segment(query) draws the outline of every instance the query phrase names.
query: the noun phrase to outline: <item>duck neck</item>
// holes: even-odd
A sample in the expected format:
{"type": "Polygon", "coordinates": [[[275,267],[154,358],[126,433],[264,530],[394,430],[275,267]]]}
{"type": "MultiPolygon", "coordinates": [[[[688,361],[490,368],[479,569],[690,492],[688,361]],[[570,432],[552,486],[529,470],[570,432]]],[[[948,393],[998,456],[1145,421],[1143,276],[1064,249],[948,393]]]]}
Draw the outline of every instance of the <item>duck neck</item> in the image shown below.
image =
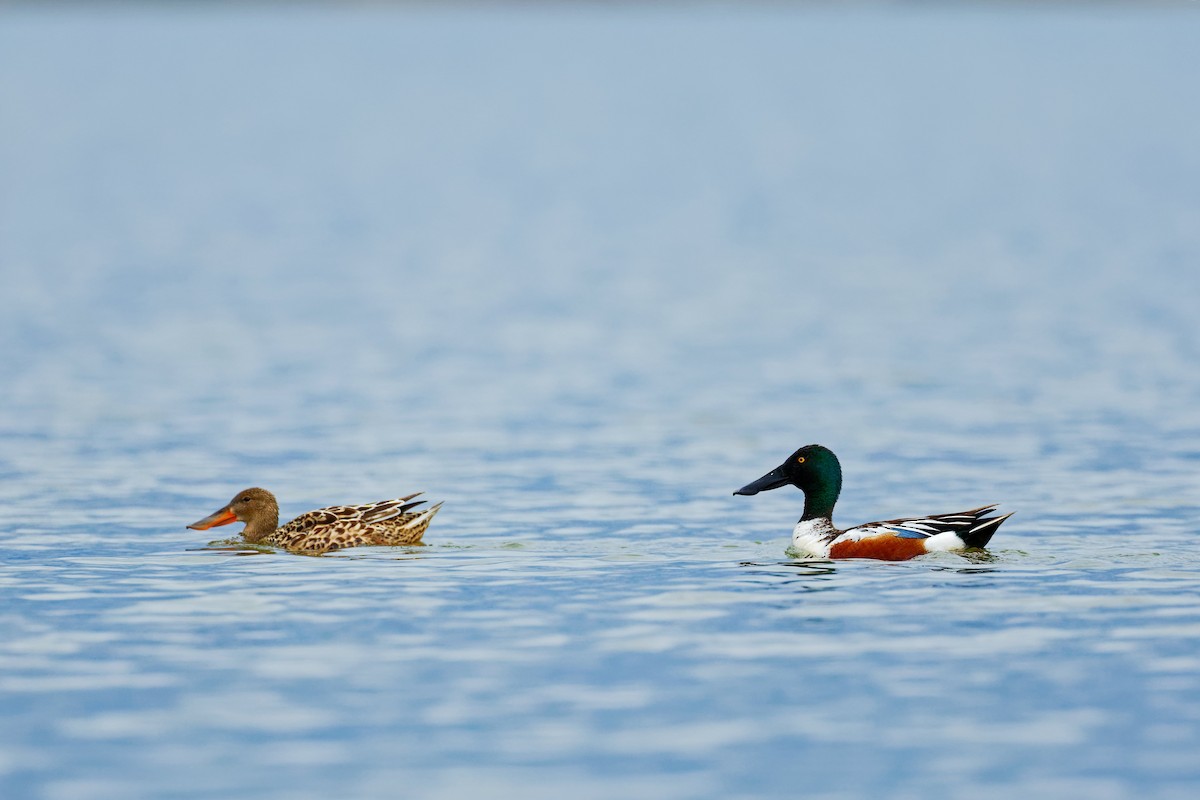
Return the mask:
{"type": "Polygon", "coordinates": [[[272,512],[254,518],[246,522],[242,536],[248,543],[258,543],[274,532],[278,526],[278,512],[272,512]]]}
{"type": "Polygon", "coordinates": [[[804,511],[801,521],[817,519],[831,519],[834,507],[839,496],[841,485],[841,474],[834,474],[812,481],[809,485],[804,487],[805,499],[804,511]]]}

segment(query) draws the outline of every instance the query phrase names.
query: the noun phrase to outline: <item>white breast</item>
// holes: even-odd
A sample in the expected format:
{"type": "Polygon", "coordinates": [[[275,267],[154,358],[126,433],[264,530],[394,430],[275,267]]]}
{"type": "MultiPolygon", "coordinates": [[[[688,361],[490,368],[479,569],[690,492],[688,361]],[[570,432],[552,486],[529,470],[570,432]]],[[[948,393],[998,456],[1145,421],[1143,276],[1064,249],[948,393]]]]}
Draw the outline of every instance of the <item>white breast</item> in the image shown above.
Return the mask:
{"type": "Polygon", "coordinates": [[[829,557],[831,535],[835,530],[828,519],[811,519],[798,522],[793,531],[791,549],[797,553],[820,558],[829,557]]]}

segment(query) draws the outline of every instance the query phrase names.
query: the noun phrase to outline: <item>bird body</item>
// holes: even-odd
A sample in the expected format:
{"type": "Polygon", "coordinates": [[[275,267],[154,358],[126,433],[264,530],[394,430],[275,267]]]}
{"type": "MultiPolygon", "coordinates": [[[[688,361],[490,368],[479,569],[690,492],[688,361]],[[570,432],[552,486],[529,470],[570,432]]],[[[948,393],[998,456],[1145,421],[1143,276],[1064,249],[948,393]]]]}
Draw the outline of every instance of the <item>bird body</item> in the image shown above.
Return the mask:
{"type": "Polygon", "coordinates": [[[243,538],[249,543],[281,547],[292,551],[315,554],[352,547],[375,545],[418,545],[440,507],[441,503],[419,511],[411,510],[425,501],[410,502],[418,493],[399,498],[358,505],[333,506],[303,513],[283,526],[278,526],[278,504],[273,494],[262,488],[251,488],[239,492],[227,505],[205,518],[187,527],[191,529],[203,530],[240,521],[244,523],[243,538]]]}
{"type": "Polygon", "coordinates": [[[739,489],[735,494],[750,495],[792,484],[802,490],[805,496],[804,514],[793,529],[791,549],[798,554],[818,558],[867,558],[898,561],[935,551],[958,551],[986,546],[1001,523],[1012,514],[991,516],[997,505],[988,505],[966,511],[867,523],[842,530],[833,525],[832,512],[841,490],[842,478],[840,464],[833,452],[820,445],[809,445],[799,449],[781,465],[757,480],[739,489]]]}

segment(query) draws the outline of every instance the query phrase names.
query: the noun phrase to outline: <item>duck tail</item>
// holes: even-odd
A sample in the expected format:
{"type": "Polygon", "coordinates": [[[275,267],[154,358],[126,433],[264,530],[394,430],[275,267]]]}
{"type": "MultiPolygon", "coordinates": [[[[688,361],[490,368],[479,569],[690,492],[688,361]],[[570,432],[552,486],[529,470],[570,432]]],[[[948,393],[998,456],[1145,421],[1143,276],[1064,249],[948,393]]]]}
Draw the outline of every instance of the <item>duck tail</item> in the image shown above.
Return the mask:
{"type": "Polygon", "coordinates": [[[374,523],[394,518],[404,513],[410,509],[426,501],[407,502],[423,493],[418,492],[406,496],[358,507],[361,511],[359,517],[363,522],[374,523]]]}
{"type": "Polygon", "coordinates": [[[959,537],[968,548],[982,548],[986,546],[1001,524],[1016,512],[1011,512],[1000,516],[978,518],[973,526],[968,530],[959,532],[959,537]]]}
{"type": "Polygon", "coordinates": [[[442,506],[444,502],[439,502],[429,508],[413,514],[411,519],[402,522],[400,528],[414,533],[418,532],[422,534],[428,528],[430,523],[442,506]]]}

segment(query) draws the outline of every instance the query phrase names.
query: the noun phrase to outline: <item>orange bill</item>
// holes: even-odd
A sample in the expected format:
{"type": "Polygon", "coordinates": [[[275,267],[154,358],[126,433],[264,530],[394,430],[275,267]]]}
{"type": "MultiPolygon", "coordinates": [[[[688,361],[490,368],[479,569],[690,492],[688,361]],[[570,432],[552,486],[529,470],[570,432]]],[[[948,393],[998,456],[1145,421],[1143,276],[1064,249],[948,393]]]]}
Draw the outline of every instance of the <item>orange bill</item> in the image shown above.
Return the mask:
{"type": "Polygon", "coordinates": [[[205,530],[214,527],[230,524],[237,521],[237,518],[233,511],[227,506],[215,512],[211,515],[188,526],[189,529],[200,530],[205,530]]]}

